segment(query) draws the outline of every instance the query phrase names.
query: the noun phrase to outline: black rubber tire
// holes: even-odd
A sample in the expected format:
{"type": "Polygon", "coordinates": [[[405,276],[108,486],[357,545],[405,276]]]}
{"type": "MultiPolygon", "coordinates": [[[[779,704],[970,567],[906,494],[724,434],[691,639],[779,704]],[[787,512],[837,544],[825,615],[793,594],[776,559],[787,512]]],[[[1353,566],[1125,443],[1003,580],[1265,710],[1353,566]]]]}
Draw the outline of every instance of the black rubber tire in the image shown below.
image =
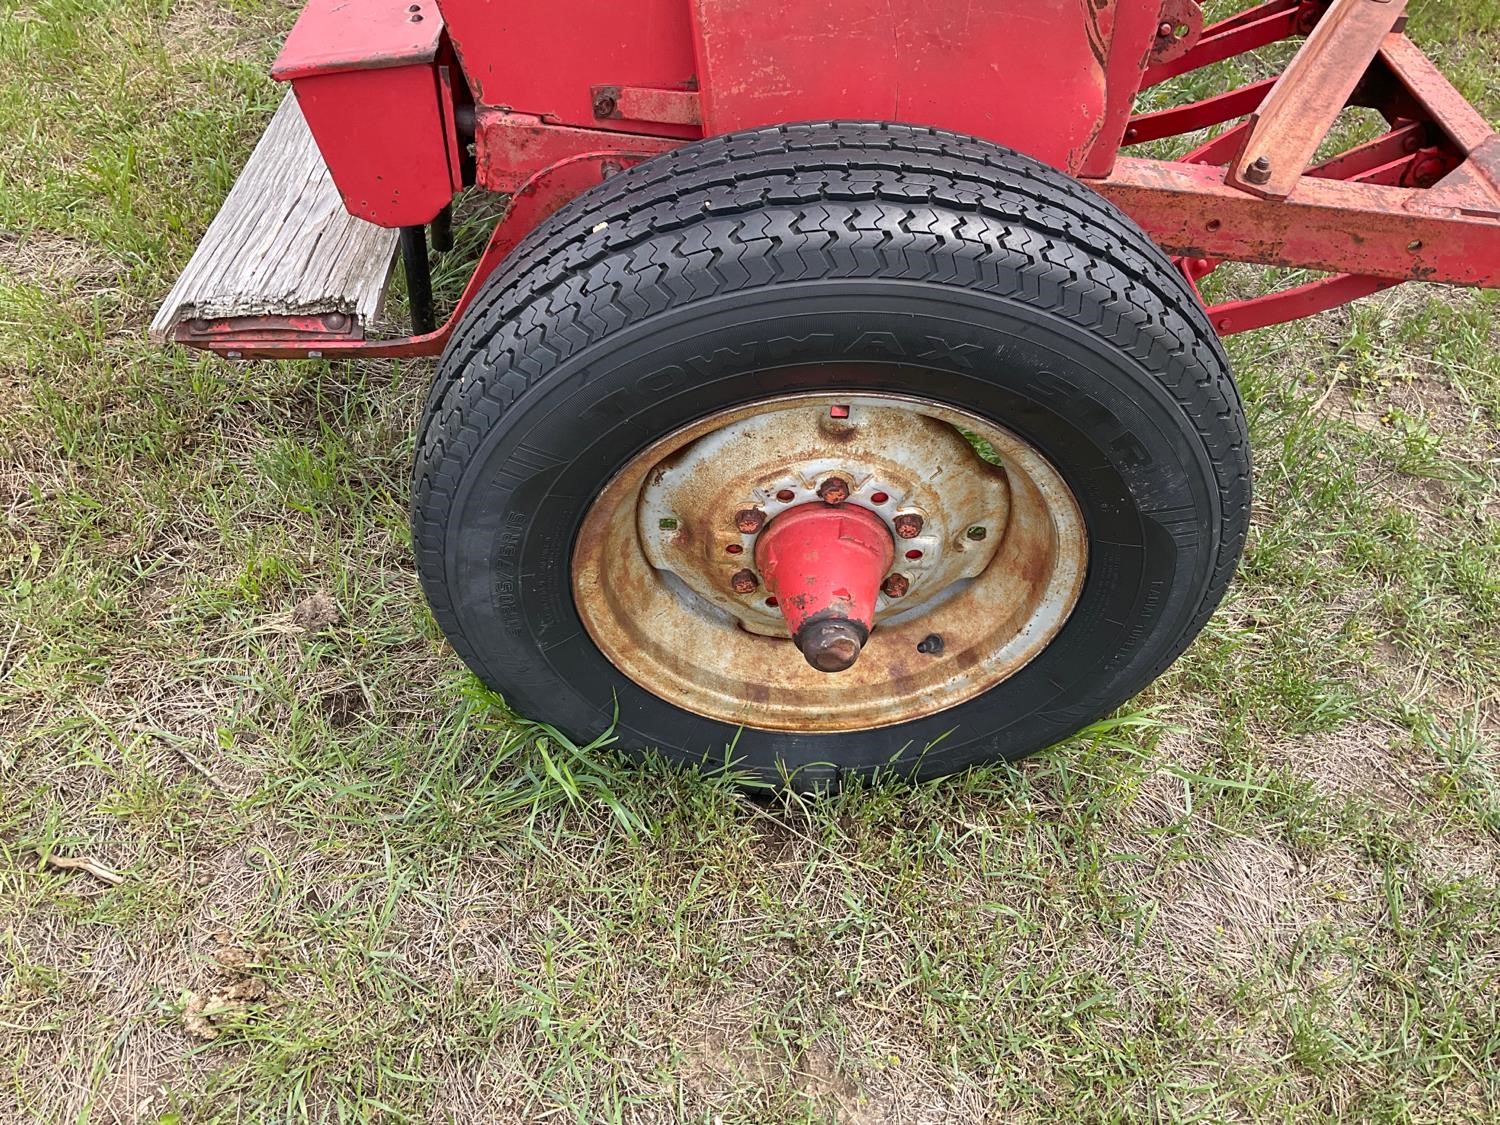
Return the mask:
{"type": "Polygon", "coordinates": [[[618,175],[567,205],[533,232],[491,277],[442,357],[417,445],[412,524],[421,579],[440,627],[469,666],[517,710],[585,741],[609,727],[617,705],[619,743],[689,761],[725,762],[763,781],[820,789],[886,770],[927,779],[985,760],[1016,758],[1053,744],[1117,707],[1166,669],[1204,625],[1228,585],[1247,532],[1251,471],[1243,409],[1220,344],[1195,298],[1150,238],[1104,199],[1063,174],[985,141],[894,124],[836,123],[775,127],[700,141],[618,175]],[[918,721],[858,733],[803,735],[735,728],[676,708],[622,676],[593,645],[574,609],[569,579],[572,544],[589,502],[616,472],[652,440],[718,410],[762,398],[829,387],[920,394],[991,418],[1035,444],[1064,476],[1083,508],[1090,539],[1090,564],[1079,602],[1055,640],[1023,670],[979,697],[918,721]]]}

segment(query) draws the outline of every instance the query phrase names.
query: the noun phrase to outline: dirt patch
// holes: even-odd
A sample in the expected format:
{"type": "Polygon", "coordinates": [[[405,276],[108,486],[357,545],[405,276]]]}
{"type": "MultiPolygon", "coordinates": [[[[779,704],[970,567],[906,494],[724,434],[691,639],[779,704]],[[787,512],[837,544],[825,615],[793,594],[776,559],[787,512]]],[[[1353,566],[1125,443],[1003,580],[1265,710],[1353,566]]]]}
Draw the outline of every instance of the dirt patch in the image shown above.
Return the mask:
{"type": "Polygon", "coordinates": [[[320,590],[298,602],[292,612],[292,623],[304,632],[315,633],[338,624],[343,617],[333,598],[324,591],[320,590]]]}
{"type": "Polygon", "coordinates": [[[125,271],[124,264],[100,250],[76,239],[40,231],[24,232],[0,230],[0,276],[10,276],[39,286],[51,293],[64,287],[99,288],[104,282],[116,282],[125,271]]]}
{"type": "Polygon", "coordinates": [[[295,5],[280,13],[276,19],[253,19],[208,0],[175,4],[161,31],[169,55],[178,58],[209,58],[242,63],[254,63],[266,60],[272,45],[282,42],[276,24],[283,33],[288,30],[297,10],[295,5]]]}
{"type": "Polygon", "coordinates": [[[1371,721],[1345,725],[1334,730],[1274,741],[1263,749],[1264,760],[1272,767],[1284,768],[1312,783],[1319,792],[1331,797],[1369,801],[1395,812],[1411,809],[1419,786],[1419,773],[1392,748],[1392,742],[1402,734],[1391,724],[1371,721]]]}
{"type": "Polygon", "coordinates": [[[1172,879],[1181,889],[1176,895],[1163,898],[1156,928],[1188,961],[1236,964],[1248,969],[1267,955],[1282,952],[1306,920],[1299,887],[1307,869],[1280,843],[1264,837],[1230,836],[1205,853],[1172,869],[1172,879]]]}

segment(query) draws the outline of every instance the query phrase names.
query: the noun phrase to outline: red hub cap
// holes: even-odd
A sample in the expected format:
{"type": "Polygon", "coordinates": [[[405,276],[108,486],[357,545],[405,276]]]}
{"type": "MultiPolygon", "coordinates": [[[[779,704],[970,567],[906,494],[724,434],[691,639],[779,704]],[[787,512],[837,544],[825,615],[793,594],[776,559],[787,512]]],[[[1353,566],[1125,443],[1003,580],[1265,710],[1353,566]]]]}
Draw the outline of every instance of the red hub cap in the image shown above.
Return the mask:
{"type": "Polygon", "coordinates": [[[794,640],[810,664],[822,672],[841,672],[853,666],[872,629],[880,585],[894,558],[893,539],[884,522],[871,511],[853,506],[812,503],[795,507],[774,518],[756,542],[754,558],[768,591],[774,596],[794,640]]]}

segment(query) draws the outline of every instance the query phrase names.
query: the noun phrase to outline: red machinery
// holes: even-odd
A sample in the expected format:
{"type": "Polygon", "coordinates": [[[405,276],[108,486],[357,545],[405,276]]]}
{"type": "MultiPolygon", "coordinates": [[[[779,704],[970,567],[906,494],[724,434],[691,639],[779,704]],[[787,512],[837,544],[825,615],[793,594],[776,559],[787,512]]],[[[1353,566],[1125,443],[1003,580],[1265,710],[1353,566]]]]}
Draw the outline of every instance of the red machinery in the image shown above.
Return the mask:
{"type": "Polygon", "coordinates": [[[310,0],[277,61],[349,215],[401,232],[414,334],[370,340],[357,301],[262,301],[251,310],[164,309],[162,336],[236,358],[444,355],[418,454],[416,530],[424,581],[446,632],[480,675],[531,710],[585,734],[618,703],[632,740],[695,759],[729,745],[753,773],[798,772],[813,785],[891,767],[920,775],[1038,748],[1117,704],[1173,659],[1218,600],[1243,540],[1242,414],[1212,337],[1304,317],[1409,279],[1500,287],[1500,139],[1403,34],[1405,0],[1270,0],[1207,25],[1197,0],[618,0],[310,0]],[[810,263],[806,277],[775,263],[776,283],[808,284],[798,307],[762,308],[758,338],[729,326],[628,363],[640,322],[667,325],[644,276],[701,311],[769,299],[755,268],[757,237],[810,263]],[[462,296],[440,327],[432,316],[425,231],[444,249],[452,197],[472,186],[510,198],[462,296]],[[546,409],[624,428],[590,471],[545,502],[577,508],[554,528],[538,531],[523,486],[584,460],[593,428],[571,439],[538,416],[524,439],[506,432],[535,396],[562,394],[576,350],[583,384],[600,371],[601,397],[570,391],[546,409]],[[1155,112],[1134,112],[1141,91],[1241,54],[1303,37],[1283,74],[1155,112]],[[1129,418],[1112,396],[1127,382],[1136,408],[1169,385],[1204,447],[1175,453],[1192,485],[1166,504],[1157,436],[1168,416],[1129,418]],[[1307,268],[1329,277],[1202,311],[1196,283],[1225,260],[1307,268]],[[1386,131],[1329,158],[1318,153],[1347,106],[1377,110],[1386,131]],[[1210,139],[1172,161],[1131,155],[1129,146],[1215,129],[1210,139]],[[1146,558],[1131,604],[1088,608],[1094,587],[1126,577],[1146,558]],[[956,299],[949,315],[895,284],[915,271],[956,299]],[[1042,673],[1040,657],[1093,637],[1103,655],[1042,673]],[[1094,387],[1080,331],[1126,373],[1094,387]],[[1125,340],[1150,322],[1176,341],[1161,358],[1125,340]],[[837,605],[856,606],[817,644],[800,634],[837,605]],[[790,631],[813,665],[771,672],[790,631]],[[798,576],[762,564],[796,534],[798,576]],[[1123,491],[1112,501],[1089,491],[1106,461],[1123,491]],[[685,388],[716,379],[734,348],[733,379],[707,398],[685,388]],[[789,612],[785,591],[801,580],[822,600],[789,612]],[[1109,536],[1120,509],[1158,529],[1109,536]],[[594,646],[565,669],[548,655],[576,643],[594,646]],[[492,385],[493,409],[465,398],[474,379],[492,385]],[[858,525],[862,549],[819,551],[858,525]],[[1095,465],[1066,463],[1077,443],[1099,450],[1095,465]],[[511,637],[516,647],[489,651],[478,634],[511,637]],[[1152,538],[1177,541],[1174,558],[1156,559],[1152,538]],[[1001,461],[951,446],[952,431],[1001,461]],[[496,499],[456,515],[476,488],[496,499]],[[547,588],[541,573],[570,574],[572,587],[547,588]],[[997,712],[964,711],[1017,691],[997,712]],[[947,385],[983,367],[986,384],[947,385]],[[1213,400],[1190,401],[1183,374],[1213,400]]]}

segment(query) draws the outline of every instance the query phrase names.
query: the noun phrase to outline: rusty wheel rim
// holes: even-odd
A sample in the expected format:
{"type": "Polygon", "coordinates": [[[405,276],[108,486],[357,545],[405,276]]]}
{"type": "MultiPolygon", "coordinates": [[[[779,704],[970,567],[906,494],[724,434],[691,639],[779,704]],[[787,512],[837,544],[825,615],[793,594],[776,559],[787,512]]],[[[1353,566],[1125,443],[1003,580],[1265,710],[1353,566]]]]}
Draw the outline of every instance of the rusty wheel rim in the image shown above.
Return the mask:
{"type": "Polygon", "coordinates": [[[814,733],[850,732],[893,725],[945,711],[998,685],[1029,663],[1050,643],[1077,602],[1087,565],[1087,535],[1078,502],[1056,469],[1026,440],[989,420],[942,404],[903,395],[825,393],[787,396],[726,410],[660,438],[621,469],[590,506],[575,544],[571,577],[575,605],[592,640],[617,669],[642,688],[690,712],[737,726],[814,733]],[[850,487],[847,503],[866,507],[887,522],[898,545],[889,583],[884,584],[869,640],[854,667],[832,675],[808,667],[753,574],[755,537],[779,512],[817,499],[819,488],[836,475],[850,487]]]}

